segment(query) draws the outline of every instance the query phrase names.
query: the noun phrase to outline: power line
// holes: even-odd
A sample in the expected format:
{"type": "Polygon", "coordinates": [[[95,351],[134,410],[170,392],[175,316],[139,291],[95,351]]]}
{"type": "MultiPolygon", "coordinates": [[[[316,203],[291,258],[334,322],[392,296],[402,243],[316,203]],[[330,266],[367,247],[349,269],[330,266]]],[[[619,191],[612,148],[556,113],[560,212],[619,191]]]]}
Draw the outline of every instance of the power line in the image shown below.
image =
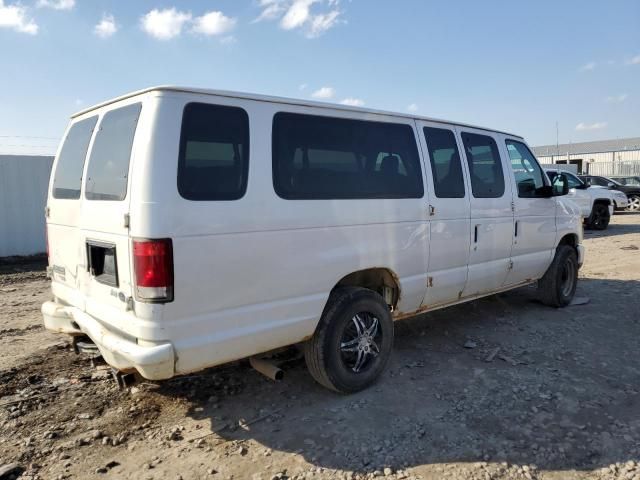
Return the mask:
{"type": "Polygon", "coordinates": [[[33,136],[29,136],[9,135],[0,135],[0,138],[18,138],[33,139],[37,139],[52,140],[59,141],[60,139],[61,138],[55,137],[51,137],[33,136]]]}

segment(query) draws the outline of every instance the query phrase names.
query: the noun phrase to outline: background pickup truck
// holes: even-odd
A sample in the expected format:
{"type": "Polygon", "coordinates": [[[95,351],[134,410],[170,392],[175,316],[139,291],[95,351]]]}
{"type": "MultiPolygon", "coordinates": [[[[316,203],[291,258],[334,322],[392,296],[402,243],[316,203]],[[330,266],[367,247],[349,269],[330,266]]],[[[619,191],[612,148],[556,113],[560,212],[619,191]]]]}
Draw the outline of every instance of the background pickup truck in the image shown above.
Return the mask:
{"type": "Polygon", "coordinates": [[[568,198],[572,199],[579,208],[585,224],[585,227],[597,230],[603,230],[607,228],[614,210],[615,201],[613,191],[606,188],[589,188],[589,185],[576,176],[571,173],[557,169],[545,169],[546,172],[553,183],[555,177],[560,173],[564,173],[568,179],[569,189],[568,198]]]}

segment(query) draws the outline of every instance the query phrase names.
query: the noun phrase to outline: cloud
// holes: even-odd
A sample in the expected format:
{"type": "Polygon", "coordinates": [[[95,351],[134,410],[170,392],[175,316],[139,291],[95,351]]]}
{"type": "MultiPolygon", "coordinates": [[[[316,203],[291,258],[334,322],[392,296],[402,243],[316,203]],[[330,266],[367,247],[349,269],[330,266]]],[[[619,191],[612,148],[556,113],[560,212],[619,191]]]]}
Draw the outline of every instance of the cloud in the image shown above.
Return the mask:
{"type": "Polygon", "coordinates": [[[185,24],[191,20],[191,13],[178,11],[174,8],[161,10],[153,9],[141,18],[141,29],[151,36],[159,40],[169,40],[180,35],[185,24]]]}
{"type": "Polygon", "coordinates": [[[411,103],[406,107],[407,111],[412,112],[417,112],[419,108],[417,104],[413,103],[411,103]]]}
{"type": "Polygon", "coordinates": [[[339,18],[342,12],[338,9],[339,0],[260,0],[259,5],[262,10],[261,14],[252,22],[269,21],[279,20],[279,26],[284,30],[289,30],[302,29],[308,38],[317,38],[340,22],[339,18]],[[311,11],[320,9],[325,11],[311,11]]]}
{"type": "Polygon", "coordinates": [[[306,83],[302,83],[304,84],[300,84],[298,88],[300,91],[304,91],[308,86],[308,84],[306,83]]]}
{"type": "Polygon", "coordinates": [[[118,28],[113,15],[108,14],[104,14],[101,20],[94,28],[94,33],[101,38],[109,38],[117,32],[118,28]]]}
{"type": "Polygon", "coordinates": [[[624,93],[626,94],[614,95],[616,96],[610,96],[606,97],[606,101],[609,103],[621,103],[625,101],[628,97],[628,94],[624,93]]]}
{"type": "Polygon", "coordinates": [[[318,99],[329,99],[333,98],[335,94],[335,90],[331,87],[321,87],[321,88],[315,91],[311,94],[312,97],[318,99]]]}
{"type": "Polygon", "coordinates": [[[301,27],[304,23],[308,21],[310,17],[310,7],[317,0],[293,0],[280,22],[281,29],[289,30],[301,27]]]}
{"type": "Polygon", "coordinates": [[[348,97],[339,102],[341,103],[341,104],[349,106],[361,107],[365,105],[365,103],[362,99],[350,97],[348,97]]]}
{"type": "Polygon", "coordinates": [[[589,62],[581,66],[579,70],[583,72],[590,71],[594,70],[595,69],[597,65],[596,62],[589,62]]]}
{"type": "Polygon", "coordinates": [[[338,22],[338,18],[340,14],[339,10],[333,10],[325,14],[320,14],[315,16],[311,18],[309,30],[306,35],[311,38],[315,38],[321,35],[328,30],[334,26],[338,22]]]}
{"type": "Polygon", "coordinates": [[[38,33],[38,25],[31,19],[27,15],[27,9],[20,4],[8,5],[4,4],[3,0],[0,0],[0,28],[7,28],[12,29],[18,32],[34,35],[38,33]]]}
{"type": "Polygon", "coordinates": [[[640,55],[636,55],[627,61],[627,65],[640,65],[640,55]]]}
{"type": "Polygon", "coordinates": [[[252,23],[259,22],[265,20],[273,20],[277,18],[283,14],[286,10],[286,6],[284,0],[259,0],[259,6],[263,9],[261,13],[252,23]]]}
{"type": "Polygon", "coordinates": [[[199,17],[196,17],[193,22],[192,32],[209,36],[223,35],[233,30],[237,22],[235,18],[226,17],[221,11],[210,11],[199,17]]]}
{"type": "Polygon", "coordinates": [[[575,130],[579,131],[583,131],[598,130],[603,129],[607,127],[607,123],[605,122],[596,122],[591,124],[587,124],[582,122],[577,125],[576,124],[575,130]]]}
{"type": "Polygon", "coordinates": [[[75,5],[75,0],[38,0],[36,6],[40,8],[50,8],[56,10],[71,10],[75,5]]]}

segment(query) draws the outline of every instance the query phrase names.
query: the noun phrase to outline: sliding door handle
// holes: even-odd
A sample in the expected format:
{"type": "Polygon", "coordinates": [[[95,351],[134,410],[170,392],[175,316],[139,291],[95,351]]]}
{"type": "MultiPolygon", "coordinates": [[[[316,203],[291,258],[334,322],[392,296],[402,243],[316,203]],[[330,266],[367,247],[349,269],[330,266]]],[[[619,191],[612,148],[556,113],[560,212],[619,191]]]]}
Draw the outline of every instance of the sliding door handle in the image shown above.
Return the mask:
{"type": "Polygon", "coordinates": [[[478,241],[478,229],[479,225],[475,225],[474,230],[474,243],[477,243],[478,241]]]}
{"type": "Polygon", "coordinates": [[[518,235],[518,233],[519,221],[516,221],[515,224],[515,230],[514,232],[516,238],[518,235]]]}

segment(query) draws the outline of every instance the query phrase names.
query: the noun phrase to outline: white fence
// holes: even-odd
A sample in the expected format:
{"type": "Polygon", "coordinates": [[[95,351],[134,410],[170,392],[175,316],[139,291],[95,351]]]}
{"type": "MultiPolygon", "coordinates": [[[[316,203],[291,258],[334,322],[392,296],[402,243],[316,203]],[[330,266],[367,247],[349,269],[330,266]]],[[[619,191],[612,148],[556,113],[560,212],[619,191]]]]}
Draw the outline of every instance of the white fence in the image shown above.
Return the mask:
{"type": "Polygon", "coordinates": [[[0,257],[16,255],[27,255],[46,252],[44,208],[45,207],[49,177],[54,157],[47,156],[0,155],[0,257]]]}
{"type": "Polygon", "coordinates": [[[587,169],[588,173],[592,175],[613,176],[640,176],[640,161],[617,161],[615,162],[597,162],[588,164],[587,169]]]}

